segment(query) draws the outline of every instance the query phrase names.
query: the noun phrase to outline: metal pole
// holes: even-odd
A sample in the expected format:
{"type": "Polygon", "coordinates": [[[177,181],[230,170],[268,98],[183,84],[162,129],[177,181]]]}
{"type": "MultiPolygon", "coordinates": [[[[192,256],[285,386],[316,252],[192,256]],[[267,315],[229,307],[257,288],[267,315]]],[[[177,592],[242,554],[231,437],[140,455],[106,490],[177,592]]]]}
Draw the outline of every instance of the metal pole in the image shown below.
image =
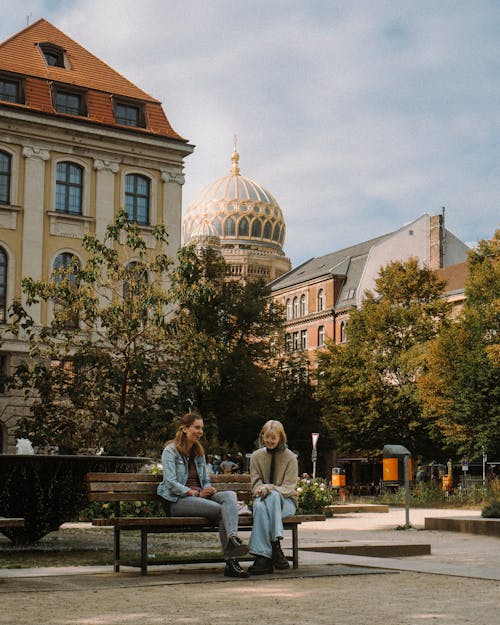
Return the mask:
{"type": "Polygon", "coordinates": [[[313,449],[312,453],[312,457],[313,471],[312,478],[315,479],[316,475],[316,468],[317,454],[317,450],[315,449],[313,449]]]}
{"type": "Polygon", "coordinates": [[[485,450],[484,445],[482,449],[483,471],[483,486],[486,486],[486,470],[487,454],[485,450]]]}
{"type": "Polygon", "coordinates": [[[404,454],[404,472],[405,494],[405,528],[407,529],[410,527],[409,514],[410,495],[409,478],[409,456],[404,454]]]}

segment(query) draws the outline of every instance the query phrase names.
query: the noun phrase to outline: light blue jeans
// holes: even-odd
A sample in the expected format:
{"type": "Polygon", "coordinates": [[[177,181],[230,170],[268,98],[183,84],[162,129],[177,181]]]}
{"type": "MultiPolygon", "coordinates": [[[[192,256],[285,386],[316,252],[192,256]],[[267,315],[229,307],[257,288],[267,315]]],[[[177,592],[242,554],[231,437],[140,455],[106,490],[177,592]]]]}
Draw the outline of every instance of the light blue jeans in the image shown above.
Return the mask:
{"type": "Polygon", "coordinates": [[[219,537],[223,551],[226,552],[227,541],[229,536],[236,536],[238,532],[238,518],[237,497],[235,492],[231,491],[222,491],[216,493],[209,498],[205,498],[189,496],[179,498],[177,501],[169,504],[170,516],[177,517],[187,516],[204,517],[219,522],[219,537]]]}
{"type": "Polygon", "coordinates": [[[272,490],[268,496],[263,499],[258,497],[254,499],[253,506],[253,526],[249,543],[249,550],[251,554],[271,558],[272,552],[272,547],[271,542],[283,538],[283,524],[282,519],[295,513],[296,509],[295,503],[290,498],[284,498],[278,491],[272,490]]]}

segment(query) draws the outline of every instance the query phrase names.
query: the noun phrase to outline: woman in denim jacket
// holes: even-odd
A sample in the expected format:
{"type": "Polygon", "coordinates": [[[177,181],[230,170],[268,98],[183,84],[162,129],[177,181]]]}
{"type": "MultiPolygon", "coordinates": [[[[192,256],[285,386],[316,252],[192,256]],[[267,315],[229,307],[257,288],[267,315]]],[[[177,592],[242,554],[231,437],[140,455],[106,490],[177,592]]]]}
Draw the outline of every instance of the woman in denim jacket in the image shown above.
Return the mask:
{"type": "Polygon", "coordinates": [[[217,492],[210,482],[203,446],[199,442],[203,434],[203,420],[198,413],[188,413],[181,418],[180,425],[174,439],[167,443],[162,454],[163,480],[158,487],[158,494],[166,500],[170,516],[180,517],[185,516],[205,517],[219,522],[219,534],[226,561],[224,575],[230,577],[248,577],[235,558],[247,554],[248,548],[237,535],[238,525],[238,511],[236,494],[232,491],[217,492]]]}

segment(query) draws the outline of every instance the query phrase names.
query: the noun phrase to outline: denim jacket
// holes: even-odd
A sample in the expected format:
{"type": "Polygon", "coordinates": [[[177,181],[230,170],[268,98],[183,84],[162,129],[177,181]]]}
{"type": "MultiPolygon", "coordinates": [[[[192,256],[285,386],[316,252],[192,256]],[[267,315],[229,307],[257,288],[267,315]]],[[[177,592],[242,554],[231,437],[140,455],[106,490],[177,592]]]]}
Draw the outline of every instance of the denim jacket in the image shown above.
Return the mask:
{"type": "MultiPolygon", "coordinates": [[[[163,480],[158,486],[157,493],[169,502],[175,502],[181,497],[186,496],[190,489],[186,485],[188,474],[188,459],[181,454],[176,448],[174,443],[171,443],[164,448],[162,455],[163,475],[163,480]]],[[[195,456],[194,460],[200,483],[202,489],[210,485],[210,481],[204,457],[195,456]]]]}

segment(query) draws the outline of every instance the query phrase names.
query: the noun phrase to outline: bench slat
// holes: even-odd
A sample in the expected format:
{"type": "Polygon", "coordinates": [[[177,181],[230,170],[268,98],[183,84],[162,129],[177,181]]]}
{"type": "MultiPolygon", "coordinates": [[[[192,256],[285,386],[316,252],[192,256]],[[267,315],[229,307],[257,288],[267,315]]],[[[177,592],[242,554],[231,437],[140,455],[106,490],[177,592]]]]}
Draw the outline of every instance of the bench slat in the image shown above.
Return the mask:
{"type": "Polygon", "coordinates": [[[158,475],[146,473],[87,473],[86,478],[87,482],[154,482],[158,483],[162,481],[161,475],[158,475]]]}
{"type": "Polygon", "coordinates": [[[90,482],[88,485],[88,492],[135,492],[156,493],[157,487],[157,483],[144,483],[140,482],[136,483],[130,482],[90,482]]]}

